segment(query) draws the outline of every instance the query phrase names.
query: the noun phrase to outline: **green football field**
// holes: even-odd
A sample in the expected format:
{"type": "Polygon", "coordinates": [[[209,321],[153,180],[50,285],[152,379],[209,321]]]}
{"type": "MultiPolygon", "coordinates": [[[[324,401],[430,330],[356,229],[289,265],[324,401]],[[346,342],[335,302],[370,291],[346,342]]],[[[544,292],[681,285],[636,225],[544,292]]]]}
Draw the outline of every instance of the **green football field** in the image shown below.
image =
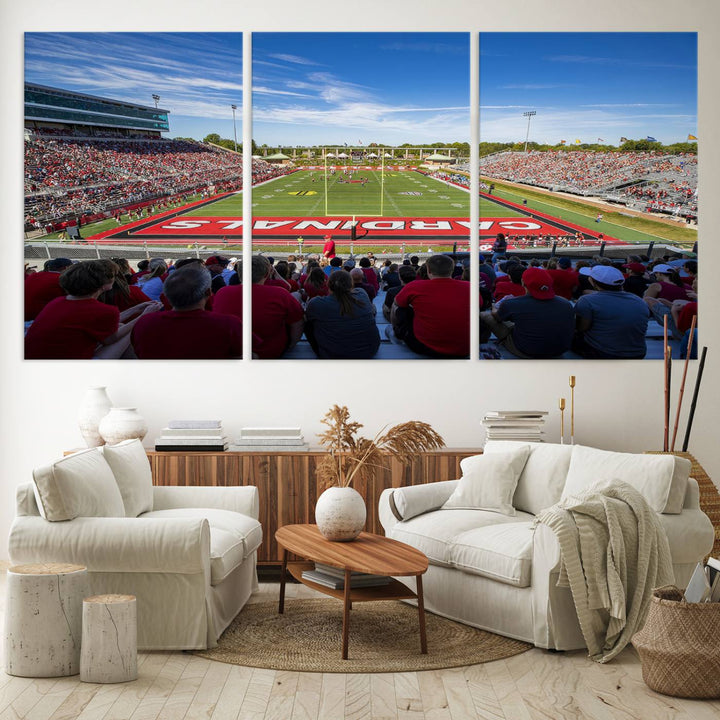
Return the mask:
{"type": "MultiPolygon", "coordinates": [[[[386,171],[383,178],[380,170],[357,170],[353,179],[367,178],[366,184],[341,182],[347,178],[339,171],[325,179],[322,171],[302,170],[253,188],[253,215],[260,217],[318,217],[342,215],[347,216],[418,217],[469,217],[469,196],[468,192],[413,171],[386,171]]],[[[187,213],[188,216],[242,216],[242,195],[238,194],[187,213]]]]}

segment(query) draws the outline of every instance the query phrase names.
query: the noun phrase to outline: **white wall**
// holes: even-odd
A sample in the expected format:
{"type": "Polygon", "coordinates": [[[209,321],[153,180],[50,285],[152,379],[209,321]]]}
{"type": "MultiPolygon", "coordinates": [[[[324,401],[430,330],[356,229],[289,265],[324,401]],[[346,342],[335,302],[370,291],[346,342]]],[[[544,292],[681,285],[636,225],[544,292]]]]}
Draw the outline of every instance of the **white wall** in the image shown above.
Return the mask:
{"type": "MultiPolygon", "coordinates": [[[[720,109],[716,73],[720,63],[720,15],[715,0],[648,0],[622,1],[554,0],[543,3],[446,0],[429,9],[412,0],[391,3],[374,0],[345,4],[292,1],[233,3],[168,0],[145,3],[136,0],[107,3],[114,11],[97,15],[98,2],[34,0],[9,10],[9,2],[0,5],[3,105],[0,128],[5,285],[0,306],[3,339],[0,372],[0,559],[7,558],[5,541],[13,514],[15,485],[29,480],[32,467],[82,443],[74,418],[86,386],[105,383],[115,405],[136,405],[150,423],[149,442],[170,417],[219,417],[231,433],[248,424],[300,425],[310,440],[320,428],[319,420],[332,403],[347,404],[369,433],[386,424],[412,419],[428,420],[452,446],[476,446],[482,442],[480,419],[485,410],[521,407],[550,410],[548,440],[559,436],[558,397],[568,395],[568,375],[576,375],[576,442],[629,452],[662,448],[662,362],[460,362],[192,362],[23,362],[22,357],[21,245],[22,229],[22,32],[56,30],[349,30],[431,30],[482,31],[505,30],[699,30],[700,103],[701,287],[700,309],[701,345],[709,345],[709,356],[690,449],[717,483],[720,478],[720,288],[716,279],[720,265],[718,182],[719,154],[715,115],[720,109]]],[[[679,388],[680,362],[675,367],[674,388],[679,388]]],[[[688,381],[694,381],[696,366],[693,362],[688,381]]]]}

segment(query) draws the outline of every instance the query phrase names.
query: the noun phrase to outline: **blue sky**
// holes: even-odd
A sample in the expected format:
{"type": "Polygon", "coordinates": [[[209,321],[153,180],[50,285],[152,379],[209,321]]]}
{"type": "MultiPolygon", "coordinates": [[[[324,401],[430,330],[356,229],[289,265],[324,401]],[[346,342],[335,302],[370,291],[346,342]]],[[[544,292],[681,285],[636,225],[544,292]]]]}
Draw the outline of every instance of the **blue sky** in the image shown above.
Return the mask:
{"type": "Polygon", "coordinates": [[[261,33],[253,35],[253,137],[260,144],[314,144],[318,143],[355,145],[375,142],[388,144],[469,141],[469,33],[261,33]]]}
{"type": "Polygon", "coordinates": [[[25,81],[153,106],[152,93],[160,95],[160,107],[170,110],[170,137],[180,136],[201,139],[209,133],[216,132],[227,138],[233,138],[232,104],[237,105],[236,118],[238,141],[242,135],[242,35],[237,33],[25,33],[25,81]]]}
{"type": "MultiPolygon", "coordinates": [[[[469,34],[461,33],[258,33],[253,35],[254,140],[272,145],[446,142],[469,140],[469,34]]],[[[697,50],[695,33],[482,33],[481,38],[481,140],[524,141],[528,121],[521,113],[535,109],[529,138],[541,142],[573,141],[619,143],[619,137],[643,138],[649,135],[669,144],[697,134],[697,50]]],[[[199,139],[214,131],[227,138],[233,137],[231,104],[242,105],[242,36],[238,33],[28,33],[25,37],[25,80],[152,106],[152,93],[161,95],[160,105],[170,110],[170,136],[190,136],[199,139]]],[[[236,113],[238,138],[242,137],[241,112],[236,113]]]]}
{"type": "Polygon", "coordinates": [[[564,139],[571,145],[577,138],[584,142],[596,142],[600,138],[616,146],[621,136],[636,140],[651,136],[664,143],[685,141],[688,134],[697,135],[697,39],[695,33],[481,33],[480,40],[481,141],[525,141],[528,120],[521,113],[536,109],[537,115],[531,119],[530,140],[554,143],[564,139]]]}

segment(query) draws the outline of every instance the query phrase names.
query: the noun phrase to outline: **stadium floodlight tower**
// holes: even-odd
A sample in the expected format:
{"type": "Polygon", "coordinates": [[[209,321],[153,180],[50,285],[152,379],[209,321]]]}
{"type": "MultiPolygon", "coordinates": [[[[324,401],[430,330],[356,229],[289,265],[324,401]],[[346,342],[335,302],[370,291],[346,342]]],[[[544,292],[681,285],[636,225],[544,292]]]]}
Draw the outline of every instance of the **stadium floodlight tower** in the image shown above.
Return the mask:
{"type": "Polygon", "coordinates": [[[534,111],[527,111],[523,113],[523,116],[528,118],[528,122],[525,143],[524,152],[527,153],[527,149],[529,137],[529,133],[530,125],[531,118],[537,114],[537,112],[533,110],[534,111]]]}
{"type": "Polygon", "coordinates": [[[235,112],[237,109],[237,105],[233,104],[231,106],[233,118],[234,143],[234,149],[237,154],[237,144],[236,121],[235,112]]]}
{"type": "Polygon", "coordinates": [[[157,94],[152,94],[152,99],[154,100],[156,109],[158,108],[159,104],[160,96],[157,94]]]}

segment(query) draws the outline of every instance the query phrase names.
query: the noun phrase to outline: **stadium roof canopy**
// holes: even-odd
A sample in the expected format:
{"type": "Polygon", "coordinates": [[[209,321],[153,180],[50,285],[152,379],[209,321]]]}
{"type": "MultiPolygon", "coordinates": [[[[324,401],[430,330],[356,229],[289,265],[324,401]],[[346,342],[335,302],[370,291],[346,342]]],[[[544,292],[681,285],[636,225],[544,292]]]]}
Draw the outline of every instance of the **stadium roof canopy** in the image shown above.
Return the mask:
{"type": "Polygon", "coordinates": [[[95,96],[57,88],[29,83],[25,83],[25,123],[48,124],[75,126],[85,126],[124,131],[143,131],[156,134],[169,131],[168,114],[169,110],[95,96]]]}
{"type": "Polygon", "coordinates": [[[267,156],[263,159],[268,160],[283,160],[290,159],[290,157],[289,156],[282,153],[275,153],[275,154],[267,156]]]}
{"type": "Polygon", "coordinates": [[[438,161],[450,161],[454,159],[451,157],[439,154],[432,154],[434,155],[427,156],[423,159],[425,160],[438,161]]]}

